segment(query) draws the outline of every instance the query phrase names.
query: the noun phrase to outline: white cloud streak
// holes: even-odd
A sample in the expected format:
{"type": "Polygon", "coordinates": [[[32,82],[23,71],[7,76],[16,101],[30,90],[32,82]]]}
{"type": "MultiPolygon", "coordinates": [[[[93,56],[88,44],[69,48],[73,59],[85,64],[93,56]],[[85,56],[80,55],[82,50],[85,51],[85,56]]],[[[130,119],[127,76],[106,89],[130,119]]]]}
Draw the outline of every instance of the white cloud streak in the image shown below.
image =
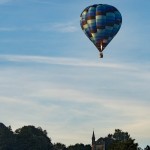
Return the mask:
{"type": "Polygon", "coordinates": [[[71,33],[76,32],[80,29],[77,28],[79,27],[73,24],[75,23],[49,23],[45,24],[42,24],[26,26],[6,26],[8,27],[2,26],[0,28],[0,32],[9,32],[24,31],[35,31],[50,32],[66,33],[71,33]]]}
{"type": "Polygon", "coordinates": [[[23,31],[32,31],[35,29],[32,27],[26,26],[18,27],[20,26],[16,27],[11,26],[13,27],[9,26],[11,27],[0,27],[0,32],[10,32],[23,31]]]}
{"type": "Polygon", "coordinates": [[[41,26],[41,30],[46,31],[51,31],[65,33],[70,33],[78,31],[78,26],[73,25],[76,23],[51,23],[46,25],[41,26]]]}
{"type": "Polygon", "coordinates": [[[3,4],[11,1],[12,0],[0,0],[0,4],[3,4]]]}
{"type": "Polygon", "coordinates": [[[0,32],[8,32],[17,31],[15,30],[17,29],[13,28],[8,27],[10,28],[6,27],[0,27],[0,32]]]}
{"type": "Polygon", "coordinates": [[[25,55],[27,56],[19,55],[0,55],[0,61],[12,62],[27,63],[39,63],[48,64],[65,65],[71,66],[86,67],[104,67],[108,68],[125,69],[131,69],[136,70],[136,68],[128,67],[127,67],[124,65],[109,63],[96,62],[87,60],[83,60],[74,58],[56,57],[52,57],[38,56],[31,56],[25,55]]]}

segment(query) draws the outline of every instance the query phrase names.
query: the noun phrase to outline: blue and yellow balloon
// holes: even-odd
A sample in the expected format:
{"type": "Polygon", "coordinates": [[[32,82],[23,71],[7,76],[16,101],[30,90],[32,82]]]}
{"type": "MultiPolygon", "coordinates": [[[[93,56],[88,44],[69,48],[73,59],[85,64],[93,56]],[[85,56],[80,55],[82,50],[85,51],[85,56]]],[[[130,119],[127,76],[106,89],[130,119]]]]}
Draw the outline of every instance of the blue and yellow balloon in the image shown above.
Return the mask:
{"type": "Polygon", "coordinates": [[[120,12],[113,6],[105,4],[94,4],[96,5],[92,5],[84,9],[80,16],[81,20],[80,19],[80,24],[82,29],[86,35],[93,43],[99,51],[100,53],[100,57],[103,58],[103,53],[102,53],[105,48],[110,42],[118,32],[121,26],[122,22],[122,17],[120,12]]]}

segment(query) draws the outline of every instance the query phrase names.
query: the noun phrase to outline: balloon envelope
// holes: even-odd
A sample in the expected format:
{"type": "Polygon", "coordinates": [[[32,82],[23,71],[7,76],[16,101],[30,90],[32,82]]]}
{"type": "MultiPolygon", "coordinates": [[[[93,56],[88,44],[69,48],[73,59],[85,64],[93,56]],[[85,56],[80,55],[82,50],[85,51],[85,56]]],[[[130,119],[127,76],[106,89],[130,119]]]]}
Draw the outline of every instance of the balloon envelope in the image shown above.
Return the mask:
{"type": "Polygon", "coordinates": [[[89,39],[90,39],[101,53],[110,42],[112,40],[119,30],[121,26],[122,22],[122,17],[119,11],[114,7],[110,5],[104,4],[94,4],[96,5],[92,5],[84,9],[80,16],[81,17],[80,22],[81,27],[84,32],[89,39]]]}

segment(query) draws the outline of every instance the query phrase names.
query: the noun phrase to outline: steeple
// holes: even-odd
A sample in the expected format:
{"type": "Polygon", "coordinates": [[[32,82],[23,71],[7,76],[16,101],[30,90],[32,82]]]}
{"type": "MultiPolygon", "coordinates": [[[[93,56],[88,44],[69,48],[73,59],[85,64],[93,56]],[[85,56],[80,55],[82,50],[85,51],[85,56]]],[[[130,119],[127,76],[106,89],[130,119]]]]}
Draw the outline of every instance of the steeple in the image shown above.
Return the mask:
{"type": "Polygon", "coordinates": [[[92,141],[92,145],[96,144],[95,143],[95,136],[94,131],[93,129],[92,141]]]}

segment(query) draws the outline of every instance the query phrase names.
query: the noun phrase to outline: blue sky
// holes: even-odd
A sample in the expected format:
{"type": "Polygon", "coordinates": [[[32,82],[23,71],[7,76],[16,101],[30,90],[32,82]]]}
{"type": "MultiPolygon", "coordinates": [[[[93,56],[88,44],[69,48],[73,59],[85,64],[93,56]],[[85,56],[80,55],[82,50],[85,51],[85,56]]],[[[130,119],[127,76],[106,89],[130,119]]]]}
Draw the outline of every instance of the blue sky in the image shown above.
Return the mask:
{"type": "Polygon", "coordinates": [[[122,1],[107,0],[96,1],[78,0],[74,1],[68,0],[0,0],[0,96],[0,121],[8,125],[12,125],[13,129],[30,124],[41,127],[47,130],[53,142],[61,142],[67,145],[79,142],[87,144],[91,143],[92,130],[95,129],[96,137],[105,136],[109,133],[113,133],[114,129],[118,128],[129,132],[134,139],[143,147],[149,144],[150,138],[149,132],[150,130],[150,113],[149,109],[150,103],[150,96],[149,92],[150,86],[150,53],[149,49],[150,29],[149,11],[150,1],[148,0],[143,1],[139,0],[120,0],[122,1]],[[93,44],[89,41],[80,28],[80,14],[84,8],[90,5],[99,3],[103,3],[112,5],[118,8],[122,15],[123,19],[123,23],[121,29],[117,35],[107,47],[104,52],[104,58],[100,60],[98,52],[93,44]]]}

